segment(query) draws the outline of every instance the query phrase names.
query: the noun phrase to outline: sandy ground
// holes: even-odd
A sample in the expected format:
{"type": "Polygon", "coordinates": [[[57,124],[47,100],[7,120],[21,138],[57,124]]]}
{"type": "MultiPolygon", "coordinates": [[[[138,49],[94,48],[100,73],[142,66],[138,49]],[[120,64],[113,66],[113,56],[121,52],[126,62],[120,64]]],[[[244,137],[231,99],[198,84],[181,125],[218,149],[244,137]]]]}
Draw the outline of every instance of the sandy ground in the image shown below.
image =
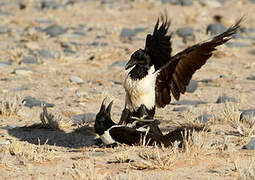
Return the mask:
{"type": "MultiPolygon", "coordinates": [[[[245,37],[231,41],[245,43],[245,47],[229,47],[223,44],[205,66],[194,75],[193,79],[198,81],[198,89],[193,93],[187,93],[181,96],[181,105],[174,104],[157,110],[156,117],[161,120],[161,128],[165,132],[175,123],[193,122],[196,117],[207,114],[212,115],[209,124],[211,131],[194,134],[187,142],[186,148],[180,149],[176,146],[169,148],[145,147],[146,146],[130,147],[121,145],[115,148],[101,148],[95,145],[96,134],[93,129],[93,119],[88,123],[80,125],[72,125],[71,117],[75,115],[90,113],[96,114],[104,97],[114,101],[112,112],[112,117],[117,123],[124,105],[124,90],[121,84],[126,74],[123,65],[112,65],[116,62],[128,60],[132,52],[139,48],[143,48],[146,34],[151,33],[157,18],[164,9],[172,20],[171,31],[175,32],[178,28],[190,26],[195,29],[194,34],[196,38],[185,43],[174,32],[173,37],[173,54],[193,44],[211,37],[205,33],[207,25],[214,22],[213,15],[223,15],[223,24],[228,27],[245,14],[245,19],[242,26],[248,28],[255,28],[254,4],[248,1],[229,0],[219,7],[203,6],[197,1],[193,1],[193,5],[185,6],[165,4],[155,1],[77,1],[63,8],[50,8],[40,9],[41,1],[37,0],[23,1],[26,9],[19,9],[19,1],[1,2],[0,27],[4,32],[0,34],[0,62],[12,61],[11,65],[0,65],[0,99],[2,103],[0,111],[0,178],[5,179],[254,179],[255,175],[254,150],[245,150],[241,148],[250,141],[254,132],[252,126],[238,121],[241,111],[254,108],[255,102],[254,80],[246,79],[255,74],[254,45],[255,32],[242,35],[245,37]],[[49,109],[59,120],[60,128],[46,128],[41,125],[40,117],[41,107],[26,107],[22,101],[29,96],[56,105],[49,109]],[[44,29],[53,24],[57,24],[67,29],[66,33],[53,37],[49,36],[37,29],[44,29]],[[120,38],[120,34],[123,28],[139,28],[144,29],[131,38],[120,38]],[[236,102],[215,103],[218,97],[224,93],[236,99],[236,102]],[[38,50],[45,50],[52,53],[52,57],[48,58],[30,54],[38,50]],[[27,56],[35,56],[37,63],[33,64],[24,63],[22,59],[27,56]],[[172,111],[178,107],[187,107],[187,111],[172,111]],[[84,82],[71,81],[72,77],[80,77],[84,82]],[[200,82],[206,79],[211,79],[209,83],[200,82]],[[73,36],[78,30],[82,35],[73,36]],[[66,47],[71,53],[64,52],[66,47]],[[190,101],[186,105],[183,100],[190,101]],[[19,68],[28,68],[23,71],[19,68]],[[197,101],[206,103],[193,103],[197,101]],[[7,102],[10,107],[5,106],[7,102]]],[[[68,1],[56,1],[61,4],[68,1]]]]}

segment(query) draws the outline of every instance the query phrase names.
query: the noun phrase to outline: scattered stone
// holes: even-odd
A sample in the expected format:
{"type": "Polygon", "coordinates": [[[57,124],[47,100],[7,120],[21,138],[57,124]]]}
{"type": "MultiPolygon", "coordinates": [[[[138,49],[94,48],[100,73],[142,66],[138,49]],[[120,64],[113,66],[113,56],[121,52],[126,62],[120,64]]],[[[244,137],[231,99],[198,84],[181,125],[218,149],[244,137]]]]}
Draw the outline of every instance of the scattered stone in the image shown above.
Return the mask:
{"type": "Polygon", "coordinates": [[[127,61],[126,60],[122,60],[120,61],[116,61],[109,66],[113,67],[124,67],[126,65],[127,61]]]}
{"type": "Polygon", "coordinates": [[[226,47],[234,48],[232,47],[244,48],[248,46],[250,44],[243,42],[229,42],[225,44],[228,46],[226,47]]]}
{"type": "Polygon", "coordinates": [[[19,9],[21,10],[26,9],[27,6],[26,5],[24,2],[20,2],[19,5],[19,9]]]}
{"type": "Polygon", "coordinates": [[[243,121],[244,121],[250,125],[251,127],[255,122],[255,109],[251,109],[243,111],[240,115],[240,119],[238,120],[243,121]]]}
{"type": "Polygon", "coordinates": [[[22,86],[11,90],[12,92],[23,91],[30,89],[25,85],[22,85],[22,86]]]}
{"type": "Polygon", "coordinates": [[[52,37],[53,37],[63,34],[67,32],[67,29],[65,29],[60,26],[56,24],[52,24],[54,25],[51,25],[44,29],[43,32],[44,32],[48,35],[52,37]]]}
{"type": "Polygon", "coordinates": [[[70,82],[79,84],[83,84],[84,82],[84,80],[80,78],[75,76],[71,76],[69,80],[70,80],[70,82]]]}
{"type": "Polygon", "coordinates": [[[250,139],[252,140],[247,144],[242,147],[242,149],[253,150],[255,150],[255,138],[252,138],[254,139],[250,139]]]}
{"type": "Polygon", "coordinates": [[[54,57],[54,55],[52,54],[53,53],[47,50],[37,50],[38,53],[40,57],[44,58],[45,59],[53,59],[54,57]]]}
{"type": "Polygon", "coordinates": [[[209,24],[206,30],[207,35],[209,33],[212,35],[214,35],[222,33],[227,30],[227,27],[223,25],[220,23],[216,23],[212,24],[209,24]]]}
{"type": "Polygon", "coordinates": [[[254,77],[253,75],[248,77],[245,79],[250,80],[255,80],[255,76],[254,77]]]}
{"type": "Polygon", "coordinates": [[[31,74],[35,72],[36,71],[28,68],[23,67],[25,68],[18,68],[14,70],[14,73],[18,75],[21,75],[26,76],[31,74]]]}
{"type": "Polygon", "coordinates": [[[200,123],[207,124],[212,117],[212,115],[210,114],[204,114],[200,116],[199,115],[196,119],[195,117],[195,121],[199,121],[200,123]]]}
{"type": "Polygon", "coordinates": [[[28,64],[38,64],[38,63],[37,59],[33,56],[26,56],[22,58],[21,63],[28,64]]]}
{"type": "Polygon", "coordinates": [[[44,101],[42,101],[33,97],[28,96],[27,98],[26,96],[26,98],[22,100],[23,105],[30,108],[35,107],[41,107],[43,104],[47,107],[53,107],[56,105],[49,103],[48,103],[44,101]]]}
{"type": "Polygon", "coordinates": [[[221,2],[217,0],[200,0],[200,3],[204,6],[212,7],[213,8],[217,8],[222,6],[221,2]]]}
{"type": "Polygon", "coordinates": [[[10,61],[3,61],[1,62],[0,63],[0,67],[8,67],[12,65],[12,62],[10,61]]]}
{"type": "Polygon", "coordinates": [[[173,108],[172,112],[173,111],[186,111],[188,108],[184,106],[180,107],[177,107],[173,108]]]}
{"type": "Polygon", "coordinates": [[[119,36],[121,40],[122,39],[127,39],[125,38],[129,39],[133,39],[131,38],[134,37],[136,34],[137,33],[133,30],[129,28],[126,28],[122,29],[122,30],[119,36]]]}
{"type": "Polygon", "coordinates": [[[190,80],[189,84],[186,88],[186,92],[192,93],[196,90],[198,86],[198,82],[195,80],[190,80]]]}
{"type": "Polygon", "coordinates": [[[185,27],[177,29],[177,32],[176,30],[177,35],[183,38],[183,42],[185,43],[189,40],[193,40],[195,39],[194,30],[192,27],[185,27]]]}
{"type": "Polygon", "coordinates": [[[69,39],[78,38],[82,38],[86,35],[83,33],[84,34],[80,33],[69,33],[67,34],[62,34],[58,37],[63,38],[69,39]]]}
{"type": "Polygon", "coordinates": [[[248,0],[252,3],[255,3],[255,0],[248,0]]]}
{"type": "Polygon", "coordinates": [[[233,34],[233,38],[236,39],[244,39],[244,37],[241,33],[237,32],[236,34],[233,34]]]}
{"type": "Polygon", "coordinates": [[[78,35],[81,37],[85,37],[86,36],[84,32],[78,31],[74,31],[73,34],[78,35]]]}
{"type": "Polygon", "coordinates": [[[205,104],[208,102],[199,101],[185,100],[180,100],[182,101],[177,101],[170,104],[175,105],[192,105],[197,106],[199,104],[205,104]]]}
{"type": "Polygon", "coordinates": [[[77,52],[73,50],[74,49],[68,48],[64,48],[64,52],[68,54],[75,54],[77,52]]]}
{"type": "Polygon", "coordinates": [[[60,5],[53,1],[45,0],[43,0],[41,3],[41,9],[56,9],[60,7],[60,5]]]}
{"type": "Polygon", "coordinates": [[[0,34],[3,34],[11,32],[11,27],[8,25],[2,25],[4,26],[0,26],[0,34]]]}
{"type": "Polygon", "coordinates": [[[216,102],[217,103],[234,102],[236,102],[236,99],[232,97],[227,96],[224,92],[221,96],[219,96],[216,102]]]}
{"type": "Polygon", "coordinates": [[[73,115],[71,118],[74,125],[80,125],[86,123],[94,122],[96,117],[96,114],[92,113],[84,113],[86,114],[73,115]]]}
{"type": "Polygon", "coordinates": [[[138,27],[134,29],[127,28],[123,28],[119,36],[120,39],[131,39],[139,33],[144,31],[146,28],[144,27],[138,27]]]}
{"type": "Polygon", "coordinates": [[[41,24],[48,24],[52,23],[52,20],[51,20],[47,18],[44,18],[40,17],[36,19],[36,23],[37,22],[41,24]]]}
{"type": "Polygon", "coordinates": [[[198,82],[206,83],[209,83],[213,81],[212,79],[208,78],[207,79],[203,79],[198,82]]]}
{"type": "Polygon", "coordinates": [[[161,0],[162,3],[169,3],[175,5],[189,6],[192,5],[192,0],[161,0]]]}

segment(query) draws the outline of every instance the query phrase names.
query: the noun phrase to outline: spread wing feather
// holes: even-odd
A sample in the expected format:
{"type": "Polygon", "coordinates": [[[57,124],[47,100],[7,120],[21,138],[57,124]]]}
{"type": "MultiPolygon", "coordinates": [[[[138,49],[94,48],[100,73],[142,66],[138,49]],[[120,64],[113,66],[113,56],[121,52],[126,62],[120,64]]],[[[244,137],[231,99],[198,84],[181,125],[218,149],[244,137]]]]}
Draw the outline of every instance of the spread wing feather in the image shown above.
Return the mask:
{"type": "Polygon", "coordinates": [[[145,52],[150,55],[151,60],[154,65],[156,70],[163,66],[164,65],[169,61],[171,57],[171,53],[172,49],[171,47],[171,43],[170,38],[171,40],[171,35],[167,34],[170,25],[170,21],[168,21],[167,16],[165,16],[161,15],[162,24],[161,24],[159,28],[159,18],[157,21],[154,28],[153,34],[148,34],[146,38],[145,48],[145,52]]]}
{"type": "MultiPolygon", "coordinates": [[[[221,45],[225,43],[231,39],[233,34],[235,34],[240,26],[242,19],[242,17],[236,24],[229,28],[224,32],[207,41],[194,45],[190,47],[170,58],[169,62],[160,68],[160,72],[157,78],[156,83],[156,103],[158,107],[164,107],[171,102],[171,96],[170,91],[174,97],[178,101],[180,97],[180,94],[184,94],[186,90],[186,87],[189,83],[192,77],[196,70],[200,69],[212,55],[213,51],[215,51],[217,46],[221,45]]],[[[161,59],[161,56],[157,57],[161,59]]]]}

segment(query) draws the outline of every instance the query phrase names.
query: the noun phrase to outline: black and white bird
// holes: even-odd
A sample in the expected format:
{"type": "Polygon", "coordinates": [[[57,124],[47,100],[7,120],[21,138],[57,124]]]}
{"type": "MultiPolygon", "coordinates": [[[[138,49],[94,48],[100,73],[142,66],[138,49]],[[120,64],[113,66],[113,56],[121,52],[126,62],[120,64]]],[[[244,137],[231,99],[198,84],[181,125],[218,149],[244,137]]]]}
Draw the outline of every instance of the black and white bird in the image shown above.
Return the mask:
{"type": "Polygon", "coordinates": [[[104,144],[110,146],[115,145],[118,143],[130,145],[138,145],[142,144],[147,145],[153,145],[155,144],[161,146],[167,147],[172,145],[176,141],[180,142],[179,147],[183,146],[184,139],[191,135],[195,130],[196,132],[206,130],[204,126],[199,126],[183,125],[178,127],[172,128],[172,130],[164,135],[162,133],[158,127],[160,121],[156,120],[152,120],[148,121],[138,120],[135,121],[131,124],[123,125],[119,125],[113,122],[111,118],[111,109],[113,102],[110,103],[106,109],[105,102],[105,98],[101,106],[100,111],[97,113],[94,127],[95,131],[100,137],[100,138],[104,144]]]}
{"type": "Polygon", "coordinates": [[[178,101],[180,97],[180,94],[184,94],[193,74],[205,64],[207,60],[211,57],[217,46],[224,44],[232,38],[232,35],[236,33],[240,26],[242,18],[234,25],[221,34],[218,35],[209,40],[191,46],[171,57],[172,48],[171,45],[171,34],[167,33],[171,22],[167,18],[162,16],[162,23],[159,27],[159,18],[157,21],[152,35],[150,34],[147,35],[144,49],[140,49],[134,52],[125,67],[126,70],[132,68],[128,74],[124,82],[124,87],[126,92],[125,107],[121,115],[120,124],[125,122],[128,123],[133,121],[132,117],[148,119],[153,119],[156,107],[162,108],[169,104],[171,100],[171,95],[178,101]],[[142,112],[148,112],[142,118],[142,112]]]}
{"type": "Polygon", "coordinates": [[[113,102],[110,103],[106,109],[105,103],[106,99],[104,99],[101,106],[100,111],[97,113],[94,128],[96,133],[98,134],[105,145],[113,145],[117,143],[121,143],[129,145],[138,145],[142,143],[145,143],[146,145],[161,144],[163,141],[163,134],[158,132],[155,128],[158,128],[159,121],[155,120],[153,120],[150,122],[135,121],[131,124],[123,125],[119,125],[113,122],[111,118],[111,109],[113,102]]]}

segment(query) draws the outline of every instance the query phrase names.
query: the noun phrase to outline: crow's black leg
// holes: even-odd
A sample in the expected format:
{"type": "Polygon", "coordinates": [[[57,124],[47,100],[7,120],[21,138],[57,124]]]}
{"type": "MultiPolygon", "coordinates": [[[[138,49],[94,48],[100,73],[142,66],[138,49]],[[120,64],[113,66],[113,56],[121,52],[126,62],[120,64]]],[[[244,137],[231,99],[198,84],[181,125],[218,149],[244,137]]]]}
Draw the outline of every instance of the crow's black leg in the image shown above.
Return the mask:
{"type": "Polygon", "coordinates": [[[125,108],[124,109],[122,112],[120,120],[118,124],[120,125],[125,124],[132,123],[131,116],[131,111],[125,108]]]}

